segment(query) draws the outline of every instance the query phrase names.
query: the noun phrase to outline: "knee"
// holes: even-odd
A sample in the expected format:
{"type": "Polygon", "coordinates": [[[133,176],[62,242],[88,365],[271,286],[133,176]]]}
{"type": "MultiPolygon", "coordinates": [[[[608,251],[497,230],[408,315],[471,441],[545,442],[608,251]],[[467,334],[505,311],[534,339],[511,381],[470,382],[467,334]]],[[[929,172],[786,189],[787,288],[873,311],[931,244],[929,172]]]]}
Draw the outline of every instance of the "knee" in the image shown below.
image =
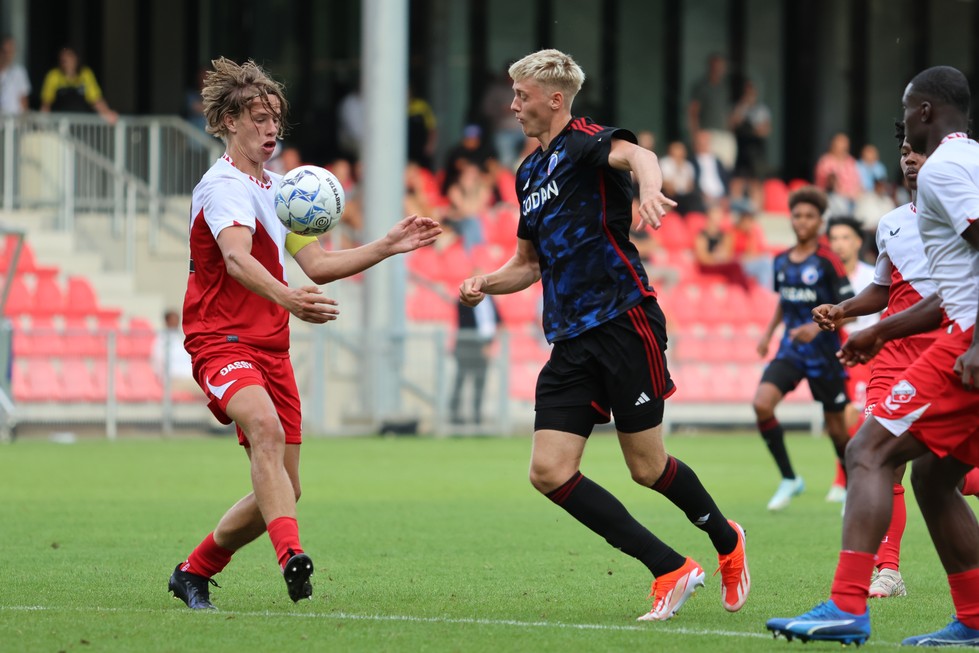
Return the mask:
{"type": "Polygon", "coordinates": [[[666,457],[661,458],[657,457],[657,459],[650,461],[646,464],[638,465],[630,465],[630,472],[632,480],[643,487],[650,488],[657,483],[662,476],[666,465],[666,457]]]}
{"type": "Polygon", "coordinates": [[[263,454],[272,453],[280,456],[284,453],[285,445],[285,435],[281,424],[276,415],[272,414],[252,420],[246,433],[254,454],[263,454]]]}
{"type": "Polygon", "coordinates": [[[957,482],[952,474],[943,468],[939,459],[932,455],[924,455],[916,459],[911,465],[911,484],[917,498],[926,498],[937,493],[945,492],[957,489],[957,482]]]}
{"type": "Polygon", "coordinates": [[[529,476],[530,483],[536,490],[542,494],[547,494],[560,487],[572,477],[577,470],[573,469],[568,470],[559,465],[549,465],[532,461],[529,476]]]}
{"type": "Polygon", "coordinates": [[[758,421],[770,419],[774,416],[774,406],[768,401],[764,399],[756,397],[752,402],[752,407],[758,421]]]}

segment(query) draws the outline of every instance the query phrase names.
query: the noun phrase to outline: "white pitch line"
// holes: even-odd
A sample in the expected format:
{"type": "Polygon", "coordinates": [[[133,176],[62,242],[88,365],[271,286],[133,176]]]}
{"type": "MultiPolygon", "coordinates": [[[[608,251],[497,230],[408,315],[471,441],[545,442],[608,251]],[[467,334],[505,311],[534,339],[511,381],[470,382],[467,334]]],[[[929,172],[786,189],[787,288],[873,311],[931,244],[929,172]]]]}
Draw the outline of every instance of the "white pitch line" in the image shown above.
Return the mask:
{"type": "MultiPolygon", "coordinates": [[[[655,633],[657,632],[698,636],[715,636],[770,639],[770,634],[736,631],[676,627],[663,624],[646,626],[630,625],[588,624],[556,622],[474,618],[426,617],[406,615],[369,615],[338,612],[327,613],[307,612],[230,611],[217,611],[215,615],[247,617],[272,617],[277,618],[288,617],[310,619],[327,619],[343,621],[405,622],[416,623],[492,626],[610,631],[630,631],[655,633]]],[[[23,612],[41,611],[52,612],[137,613],[158,613],[160,610],[141,609],[85,607],[9,606],[0,606],[0,611],[23,612]]]]}

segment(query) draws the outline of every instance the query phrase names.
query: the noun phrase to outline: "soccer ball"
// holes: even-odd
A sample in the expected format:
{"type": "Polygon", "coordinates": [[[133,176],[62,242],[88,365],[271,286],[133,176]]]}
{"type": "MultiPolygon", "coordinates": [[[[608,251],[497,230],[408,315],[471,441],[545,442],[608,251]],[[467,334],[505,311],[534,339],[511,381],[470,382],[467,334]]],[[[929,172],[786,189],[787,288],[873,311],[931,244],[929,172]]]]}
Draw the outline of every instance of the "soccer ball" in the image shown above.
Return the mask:
{"type": "Polygon", "coordinates": [[[327,232],[339,224],[345,205],[345,195],[341,182],[330,172],[320,167],[309,165],[304,165],[289,171],[282,178],[275,193],[275,211],[281,222],[291,231],[300,235],[319,235],[327,232]]]}

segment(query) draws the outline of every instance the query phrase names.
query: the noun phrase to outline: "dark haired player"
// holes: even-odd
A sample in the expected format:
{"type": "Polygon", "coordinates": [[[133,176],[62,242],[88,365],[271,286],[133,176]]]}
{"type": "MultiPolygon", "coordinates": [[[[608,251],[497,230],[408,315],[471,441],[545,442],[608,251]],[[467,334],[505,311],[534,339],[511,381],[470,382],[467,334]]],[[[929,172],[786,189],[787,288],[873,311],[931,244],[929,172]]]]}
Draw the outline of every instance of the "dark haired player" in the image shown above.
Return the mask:
{"type": "Polygon", "coordinates": [[[585,77],[571,57],[556,50],[541,50],[522,59],[509,68],[515,96],[511,106],[526,135],[539,139],[540,147],[521,164],[516,180],[521,212],[515,256],[495,272],[466,279],[460,286],[461,301],[476,306],[486,295],[514,293],[541,280],[544,294],[543,327],[554,349],[537,382],[535,431],[529,477],[534,487],[612,545],[645,564],[654,577],[652,609],[639,620],[669,620],[704,581],[704,570],[691,558],[679,554],[641,525],[614,496],[578,471],[587,440],[595,424],[615,420],[620,446],[633,480],[666,496],[699,528],[706,532],[718,554],[722,604],[729,612],[741,609],[751,588],[742,527],[724,517],[691,468],[665,452],[662,435],[664,400],[676,390],[665,365],[666,332],[664,318],[629,235],[632,193],[630,170],[637,176],[640,192],[640,216],[654,228],[672,201],[662,195],[660,170],[654,153],[637,146],[634,134],[571,116],[571,104],[585,77]]]}
{"type": "Polygon", "coordinates": [[[811,318],[811,310],[822,303],[838,303],[853,296],[851,284],[839,259],[821,240],[821,230],[828,199],[822,190],[809,185],[790,194],[791,224],[796,236],[797,243],[774,259],[775,290],[779,295],[779,302],[758,346],[759,356],[767,356],[771,338],[779,324],[784,323],[784,330],[776,356],[765,369],[753,400],[759,430],[783,478],[766,507],[772,511],[783,510],[804,488],[803,479],[794,472],[784,441],[784,431],[774,412],[786,394],[794,390],[803,379],[807,380],[813,397],[823,405],[826,427],[841,462],[848,438],[844,415],[849,400],[846,389],[846,373],[835,355],[840,347],[840,335],[821,331],[811,318]]]}
{"type": "MultiPolygon", "coordinates": [[[[947,319],[933,343],[907,367],[884,393],[847,449],[848,494],[843,526],[842,549],[828,600],[799,617],[770,619],[765,626],[778,636],[862,643],[870,636],[868,590],[877,548],[891,521],[892,485],[896,467],[913,459],[912,478],[916,499],[948,578],[955,614],[950,624],[938,631],[905,639],[903,645],[939,646],[952,645],[979,646],[979,521],[958,489],[966,473],[979,462],[979,347],[974,334],[979,305],[979,144],[968,138],[970,95],[968,79],[954,67],[938,66],[919,73],[906,88],[902,100],[907,141],[911,149],[929,157],[918,173],[917,209],[919,230],[932,282],[936,284],[947,319]]],[[[903,320],[908,329],[892,334],[895,339],[937,327],[939,320],[903,320]]],[[[927,300],[904,312],[913,315],[927,300]]]]}

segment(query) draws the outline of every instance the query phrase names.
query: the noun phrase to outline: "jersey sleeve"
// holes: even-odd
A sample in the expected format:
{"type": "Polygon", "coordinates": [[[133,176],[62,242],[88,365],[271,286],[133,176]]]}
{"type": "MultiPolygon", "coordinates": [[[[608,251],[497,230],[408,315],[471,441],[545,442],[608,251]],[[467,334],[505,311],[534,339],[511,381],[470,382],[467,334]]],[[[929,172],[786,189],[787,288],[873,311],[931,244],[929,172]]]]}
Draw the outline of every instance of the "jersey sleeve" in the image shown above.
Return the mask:
{"type": "Polygon", "coordinates": [[[608,159],[613,139],[620,139],[636,144],[638,139],[631,131],[621,128],[601,126],[586,119],[580,118],[572,121],[567,144],[568,155],[577,163],[591,167],[608,167],[608,159]]]}
{"type": "Polygon", "coordinates": [[[938,206],[956,232],[961,235],[979,216],[979,189],[966,169],[960,164],[950,161],[937,162],[932,168],[922,168],[923,173],[927,175],[927,183],[923,184],[919,183],[919,191],[926,199],[930,207],[938,206]]]}
{"type": "Polygon", "coordinates": [[[892,265],[890,258],[885,249],[880,247],[882,241],[878,240],[879,253],[875,263],[874,272],[873,283],[880,286],[888,287],[891,285],[892,265]]]}
{"type": "Polygon", "coordinates": [[[854,296],[853,285],[847,276],[841,262],[837,260],[832,259],[827,256],[821,256],[826,280],[833,298],[831,303],[838,304],[854,296]]]}
{"type": "Polygon", "coordinates": [[[256,218],[255,211],[249,201],[249,195],[243,181],[229,177],[223,177],[215,180],[204,192],[202,199],[202,207],[205,220],[215,240],[223,229],[232,226],[247,226],[254,236],[256,229],[256,218]]]}

